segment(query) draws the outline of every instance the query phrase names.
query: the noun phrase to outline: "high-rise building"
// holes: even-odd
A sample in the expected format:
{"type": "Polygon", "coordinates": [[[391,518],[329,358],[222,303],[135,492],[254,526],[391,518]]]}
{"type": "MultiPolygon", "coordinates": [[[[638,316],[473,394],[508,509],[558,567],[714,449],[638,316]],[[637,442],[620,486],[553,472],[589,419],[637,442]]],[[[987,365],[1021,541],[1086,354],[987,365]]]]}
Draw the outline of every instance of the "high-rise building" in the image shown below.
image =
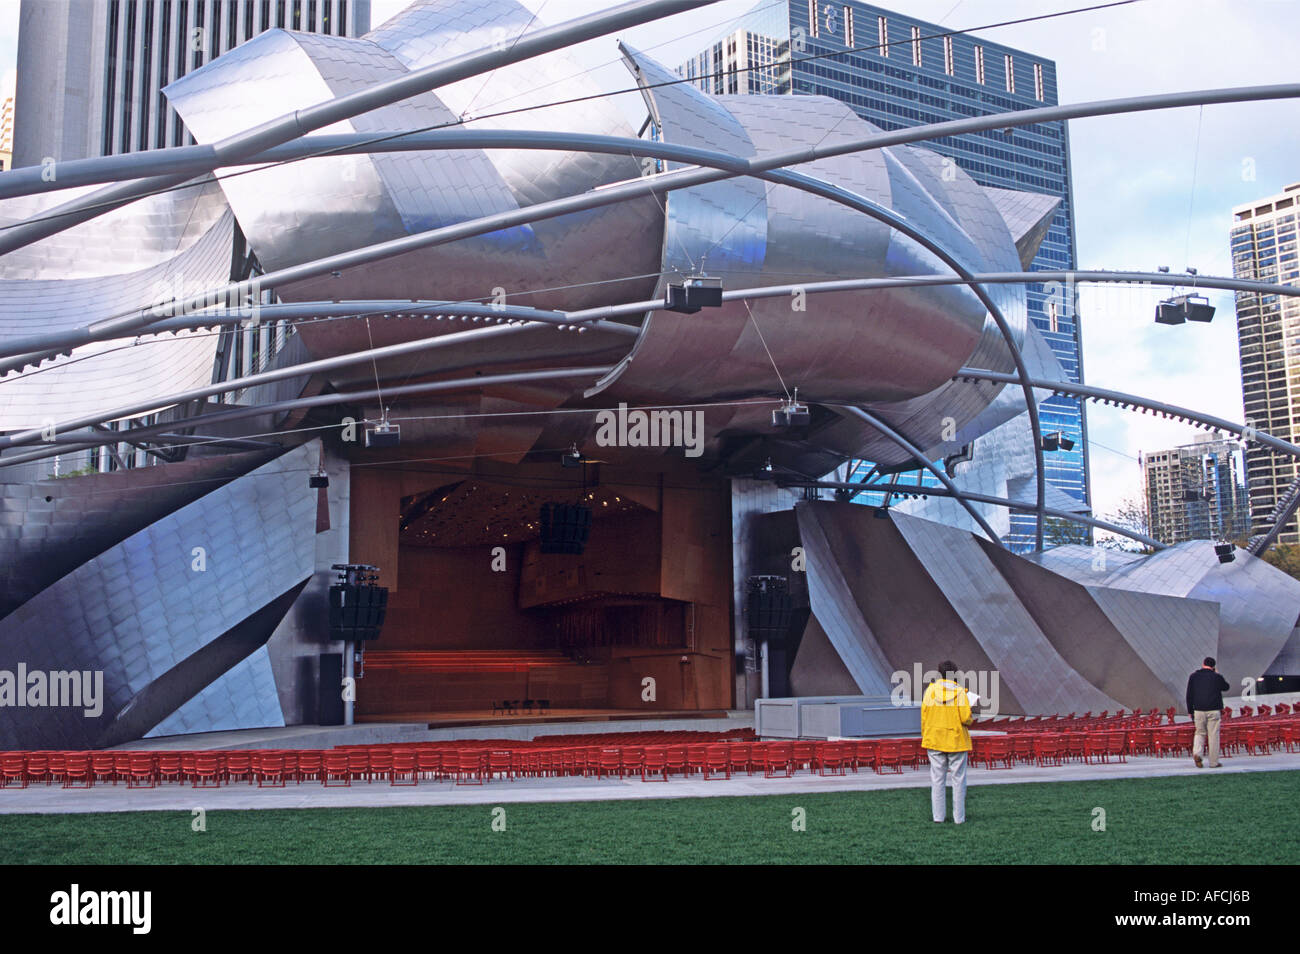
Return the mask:
{"type": "Polygon", "coordinates": [[[1195,539],[1239,539],[1248,535],[1250,522],[1246,493],[1242,479],[1241,446],[1237,441],[1219,439],[1207,434],[1198,434],[1192,444],[1140,455],[1151,536],[1169,545],[1195,539]]]}
{"type": "Polygon", "coordinates": [[[163,87],[258,34],[273,28],[355,37],[369,30],[370,0],[23,0],[20,10],[17,62],[17,120],[13,161],[20,166],[39,164],[46,156],[60,161],[192,144],[192,140],[161,91],[163,87]]]}
{"type": "Polygon", "coordinates": [[[12,165],[14,112],[14,97],[10,95],[4,97],[0,105],[0,172],[10,169],[12,165]]]}
{"type": "MultiPolygon", "coordinates": [[[[863,3],[814,0],[764,1],[731,30],[679,67],[678,73],[712,95],[756,93],[830,96],[846,104],[862,119],[887,130],[1057,104],[1056,64],[1046,58],[863,3]]],[[[1041,193],[1061,200],[1030,270],[1073,269],[1076,259],[1068,132],[1064,121],[944,137],[925,142],[923,146],[950,158],[981,186],[1041,193]]],[[[1090,498],[1085,408],[1076,399],[1056,395],[1040,405],[1044,433],[1061,432],[1074,446],[1045,455],[1049,482],[1086,508],[1090,498]]],[[[1035,283],[1028,286],[1028,316],[1049,344],[1069,381],[1082,382],[1083,364],[1076,295],[1058,285],[1035,283]]],[[[1018,550],[1034,545],[1034,514],[1013,512],[1008,542],[1018,550]]]]}
{"type": "MultiPolygon", "coordinates": [[[[1293,442],[1300,438],[1300,299],[1237,291],[1236,308],[1244,412],[1248,423],[1281,439],[1293,442]]],[[[1300,235],[1300,181],[1278,194],[1236,207],[1230,236],[1234,277],[1278,284],[1300,284],[1300,263],[1297,259],[1297,240],[1300,235]]],[[[1265,533],[1271,525],[1270,513],[1298,476],[1295,460],[1257,443],[1247,444],[1246,473],[1253,533],[1265,533]]],[[[1281,543],[1300,543],[1297,521],[1293,516],[1279,537],[1281,543]]]]}

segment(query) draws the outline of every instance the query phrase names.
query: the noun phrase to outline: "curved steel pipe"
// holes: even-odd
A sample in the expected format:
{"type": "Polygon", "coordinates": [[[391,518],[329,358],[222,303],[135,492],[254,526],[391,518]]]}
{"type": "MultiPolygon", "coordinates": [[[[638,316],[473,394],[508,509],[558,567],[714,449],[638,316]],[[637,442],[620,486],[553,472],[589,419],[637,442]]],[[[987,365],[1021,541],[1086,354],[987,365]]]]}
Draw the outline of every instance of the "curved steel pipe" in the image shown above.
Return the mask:
{"type": "MultiPolygon", "coordinates": [[[[959,499],[963,497],[972,501],[1026,511],[1030,508],[1026,503],[989,495],[961,491],[957,494],[951,493],[947,488],[919,487],[915,485],[884,483],[865,485],[854,482],[778,480],[778,485],[788,487],[807,487],[823,489],[873,491],[877,490],[904,495],[931,495],[959,499]]],[[[1127,537],[1155,549],[1166,549],[1167,545],[1138,532],[1090,516],[1046,507],[1046,515],[1090,526],[1127,537]]]]}
{"type": "Polygon", "coordinates": [[[191,172],[136,179],[85,195],[12,228],[0,231],[0,254],[20,248],[89,220],[142,197],[183,184],[197,172],[243,163],[265,150],[330,125],[443,86],[607,34],[717,2],[713,0],[633,0],[611,10],[594,13],[516,37],[509,42],[468,53],[372,86],[293,112],[212,144],[212,153],[191,172]]]}
{"type": "MultiPolygon", "coordinates": [[[[436,382],[404,385],[378,390],[338,392],[247,407],[239,407],[112,433],[78,431],[68,437],[82,442],[70,446],[60,445],[51,449],[0,457],[0,467],[69,454],[108,444],[142,441],[163,434],[169,434],[181,427],[213,424],[271,414],[342,404],[506,384],[527,383],[591,376],[597,379],[613,366],[598,367],[582,367],[476,376],[436,382]]],[[[209,443],[196,439],[193,443],[209,443]]]]}
{"type": "Polygon", "coordinates": [[[923,452],[881,419],[859,407],[847,405],[839,405],[839,407],[869,424],[910,454],[937,478],[952,494],[983,530],[991,541],[999,545],[1003,545],[1001,540],[981,515],[968,502],[965,495],[944,472],[925,459],[923,452]]]}

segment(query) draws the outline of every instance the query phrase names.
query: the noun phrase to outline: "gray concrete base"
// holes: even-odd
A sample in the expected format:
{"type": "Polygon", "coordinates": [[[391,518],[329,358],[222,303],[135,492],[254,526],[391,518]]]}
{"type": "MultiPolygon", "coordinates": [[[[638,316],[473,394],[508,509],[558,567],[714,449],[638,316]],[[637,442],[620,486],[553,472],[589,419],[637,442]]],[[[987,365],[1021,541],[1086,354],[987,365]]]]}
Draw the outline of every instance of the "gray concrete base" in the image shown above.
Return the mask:
{"type": "MultiPolygon", "coordinates": [[[[496,779],[481,786],[425,781],[416,786],[391,786],[386,782],[358,782],[349,787],[326,788],[316,781],[269,790],[241,783],[214,789],[195,789],[171,782],[154,789],[128,789],[123,785],[98,785],[90,789],[66,789],[43,785],[0,791],[0,814],[63,813],[218,810],[465,805],[729,796],[782,795],[929,787],[928,770],[905,769],[901,774],[878,775],[872,772],[824,777],[803,772],[791,778],[738,777],[708,781],[675,777],[668,782],[633,779],[550,778],[507,781],[496,779]]],[[[1221,770],[1197,769],[1190,758],[1132,757],[1127,763],[1085,764],[1073,763],[1060,767],[1017,766],[1010,770],[990,770],[972,766],[968,774],[969,798],[978,800],[978,788],[985,785],[1201,775],[1213,776],[1264,771],[1300,770],[1300,754],[1283,753],[1266,756],[1237,756],[1224,759],[1221,770]]]]}

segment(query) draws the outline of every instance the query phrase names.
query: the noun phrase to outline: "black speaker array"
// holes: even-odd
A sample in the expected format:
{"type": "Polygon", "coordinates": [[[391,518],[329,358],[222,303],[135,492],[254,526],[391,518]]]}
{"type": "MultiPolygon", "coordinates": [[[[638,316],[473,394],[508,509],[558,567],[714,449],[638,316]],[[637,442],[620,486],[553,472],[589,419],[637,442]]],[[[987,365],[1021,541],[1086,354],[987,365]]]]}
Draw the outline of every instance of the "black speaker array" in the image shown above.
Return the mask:
{"type": "Polygon", "coordinates": [[[747,584],[747,626],[749,634],[756,641],[782,642],[787,638],[793,621],[793,604],[785,577],[759,576],[750,578],[747,584]]]}
{"type": "Polygon", "coordinates": [[[583,554],[588,538],[592,519],[592,510],[585,505],[546,502],[541,508],[540,521],[540,550],[546,554],[583,554]]]}
{"type": "Polygon", "coordinates": [[[388,594],[388,588],[366,583],[336,583],[329,588],[329,623],[331,640],[368,641],[378,639],[385,619],[388,594]]]}

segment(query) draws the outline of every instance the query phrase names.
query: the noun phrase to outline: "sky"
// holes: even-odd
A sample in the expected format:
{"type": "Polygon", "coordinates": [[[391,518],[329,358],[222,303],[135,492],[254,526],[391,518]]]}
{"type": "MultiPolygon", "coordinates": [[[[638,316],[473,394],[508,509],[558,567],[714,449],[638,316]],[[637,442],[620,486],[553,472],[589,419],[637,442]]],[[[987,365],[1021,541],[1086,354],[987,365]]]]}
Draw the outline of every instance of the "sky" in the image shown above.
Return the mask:
{"type": "MultiPolygon", "coordinates": [[[[1190,264],[1205,275],[1232,275],[1228,241],[1233,206],[1271,195],[1300,180],[1300,100],[1279,100],[1076,120],[1069,122],[1078,268],[1153,271],[1163,264],[1180,273],[1190,264]]],[[[1055,60],[1061,103],[1180,91],[1296,82],[1296,38],[1300,33],[1300,0],[1139,0],[1128,5],[1037,22],[975,31],[979,36],[1055,60]]],[[[1129,391],[1239,421],[1243,418],[1232,293],[1206,292],[1218,311],[1212,324],[1155,325],[1154,304],[1169,291],[1081,285],[1080,310],[1086,383],[1129,391]]],[[[1196,432],[1185,425],[1090,404],[1088,414],[1094,513],[1104,517],[1141,493],[1138,454],[1190,442],[1196,432]]],[[[755,5],[758,0],[726,0],[621,34],[621,38],[674,67],[755,5]]],[[[1091,5],[1096,0],[909,0],[893,4],[909,14],[957,30],[1091,5]]],[[[612,36],[584,44],[571,52],[605,89],[629,85],[612,36]]],[[[543,23],[552,24],[612,5],[591,0],[521,0],[543,23]]],[[[14,68],[18,0],[0,0],[0,85],[14,68]]],[[[378,25],[407,6],[407,0],[372,0],[372,25],[378,25]]],[[[637,101],[627,96],[623,107],[639,118],[637,101]]]]}

